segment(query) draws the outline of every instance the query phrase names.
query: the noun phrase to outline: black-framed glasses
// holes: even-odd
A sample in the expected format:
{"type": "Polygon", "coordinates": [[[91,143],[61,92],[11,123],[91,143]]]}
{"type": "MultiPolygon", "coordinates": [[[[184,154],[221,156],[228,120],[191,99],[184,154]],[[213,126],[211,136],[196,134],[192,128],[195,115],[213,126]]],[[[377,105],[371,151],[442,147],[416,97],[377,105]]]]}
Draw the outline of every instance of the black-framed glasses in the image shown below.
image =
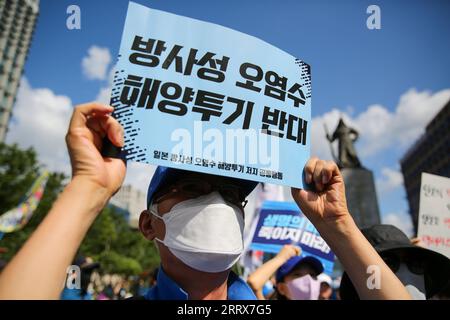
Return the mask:
{"type": "Polygon", "coordinates": [[[401,263],[405,264],[410,272],[419,275],[424,275],[426,267],[426,263],[422,259],[414,257],[415,256],[405,258],[400,256],[396,254],[382,254],[382,258],[384,261],[390,268],[394,273],[398,271],[401,263]]]}
{"type": "Polygon", "coordinates": [[[241,192],[239,187],[233,184],[226,183],[226,181],[222,180],[214,182],[198,177],[186,177],[177,181],[169,187],[157,192],[152,203],[157,204],[171,197],[175,193],[181,193],[190,198],[194,198],[211,193],[211,192],[216,191],[220,193],[224,200],[241,208],[245,208],[248,201],[241,198],[241,192]]]}

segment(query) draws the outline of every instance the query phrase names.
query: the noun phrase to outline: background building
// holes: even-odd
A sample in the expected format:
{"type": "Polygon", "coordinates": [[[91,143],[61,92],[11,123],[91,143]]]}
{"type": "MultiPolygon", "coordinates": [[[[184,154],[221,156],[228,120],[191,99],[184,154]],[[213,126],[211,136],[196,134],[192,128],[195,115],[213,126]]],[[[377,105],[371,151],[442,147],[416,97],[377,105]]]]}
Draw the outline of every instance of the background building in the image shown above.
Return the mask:
{"type": "Polygon", "coordinates": [[[110,200],[109,204],[121,210],[118,212],[122,212],[127,219],[131,227],[138,228],[138,223],[140,214],[146,207],[146,194],[139,190],[135,189],[130,185],[123,185],[119,190],[110,200]]]}
{"type": "Polygon", "coordinates": [[[0,0],[0,142],[4,142],[7,131],[8,125],[20,80],[22,74],[25,61],[29,50],[39,11],[39,0],[0,0]]]}
{"type": "Polygon", "coordinates": [[[424,172],[447,177],[450,177],[450,100],[430,122],[426,127],[426,131],[419,139],[406,153],[400,162],[407,196],[411,215],[415,231],[417,233],[418,216],[420,195],[421,177],[421,173],[424,172]]]}

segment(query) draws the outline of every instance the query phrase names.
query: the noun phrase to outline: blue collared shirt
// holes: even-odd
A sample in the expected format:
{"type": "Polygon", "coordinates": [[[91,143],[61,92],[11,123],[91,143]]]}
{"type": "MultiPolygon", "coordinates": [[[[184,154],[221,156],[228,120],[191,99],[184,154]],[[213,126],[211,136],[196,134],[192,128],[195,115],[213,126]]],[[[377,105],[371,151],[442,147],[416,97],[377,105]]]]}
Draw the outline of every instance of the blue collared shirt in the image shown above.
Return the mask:
{"type": "MultiPolygon", "coordinates": [[[[181,288],[163,271],[162,267],[160,267],[158,272],[157,281],[157,285],[149,289],[144,296],[145,299],[150,300],[188,300],[189,298],[187,293],[181,288]]],[[[228,300],[256,300],[256,297],[250,287],[240,278],[234,273],[230,271],[227,284],[227,294],[228,300]]]]}
{"type": "Polygon", "coordinates": [[[66,287],[62,292],[60,296],[60,299],[63,300],[91,300],[93,299],[92,295],[88,293],[82,294],[81,289],[70,289],[66,287]]]}

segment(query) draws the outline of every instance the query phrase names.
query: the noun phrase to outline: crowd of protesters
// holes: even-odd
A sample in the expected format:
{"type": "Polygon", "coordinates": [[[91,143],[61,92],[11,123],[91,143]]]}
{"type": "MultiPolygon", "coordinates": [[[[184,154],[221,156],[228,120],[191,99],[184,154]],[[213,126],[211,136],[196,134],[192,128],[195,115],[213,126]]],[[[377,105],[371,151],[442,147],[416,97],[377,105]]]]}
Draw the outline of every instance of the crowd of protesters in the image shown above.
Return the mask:
{"type": "Polygon", "coordinates": [[[103,272],[100,264],[93,262],[91,258],[80,257],[74,261],[74,265],[79,266],[81,280],[78,287],[74,285],[76,281],[75,277],[68,276],[67,279],[73,285],[66,284],[61,294],[61,300],[122,300],[137,296],[143,296],[148,289],[156,285],[158,269],[157,268],[150,272],[144,272],[135,276],[127,276],[119,274],[112,274],[103,272]]]}
{"type": "MultiPolygon", "coordinates": [[[[323,300],[338,299],[353,300],[360,298],[345,270],[343,275],[337,279],[339,285],[335,285],[329,274],[324,273],[322,262],[313,256],[301,256],[301,248],[291,245],[285,245],[276,256],[266,262],[249,275],[247,281],[257,297],[262,300],[266,299],[281,300],[323,300]],[[273,289],[265,293],[263,289],[268,286],[273,289]]],[[[419,239],[410,239],[399,229],[391,225],[376,225],[362,230],[364,235],[377,251],[385,262],[400,280],[413,299],[419,300],[432,299],[449,299],[450,269],[450,260],[444,256],[431,250],[422,247],[419,239]]]]}
{"type": "MultiPolygon", "coordinates": [[[[222,177],[170,168],[158,167],[149,185],[146,207],[140,215],[139,228],[145,238],[155,243],[161,259],[155,284],[144,292],[138,291],[135,296],[148,300],[215,299],[242,300],[271,298],[293,300],[330,298],[330,281],[323,273],[323,266],[316,258],[303,255],[299,248],[288,246],[248,277],[248,284],[231,270],[243,252],[244,208],[246,198],[255,187],[256,182],[227,177],[222,177]],[[271,283],[274,289],[272,293],[262,291],[266,283],[271,283]]],[[[60,195],[43,221],[21,249],[0,274],[0,299],[56,299],[61,297],[61,285],[66,277],[66,271],[92,223],[113,194],[118,190],[124,181],[126,166],[123,160],[101,156],[102,142],[107,137],[117,148],[124,145],[123,128],[110,114],[114,109],[109,106],[92,103],[75,107],[66,138],[72,166],[73,178],[60,195]]],[[[359,230],[347,208],[343,175],[334,162],[311,158],[303,168],[307,189],[291,189],[292,196],[300,209],[319,232],[341,263],[344,270],[338,294],[343,299],[430,299],[441,293],[449,282],[450,261],[443,255],[411,244],[409,238],[393,226],[375,226],[367,230],[359,230]],[[376,265],[380,285],[374,288],[367,285],[367,269],[376,265]]],[[[120,299],[130,297],[131,283],[127,280],[112,276],[100,281],[91,281],[92,275],[81,281],[88,286],[80,293],[83,298],[90,294],[97,298],[120,299]],[[88,290],[91,283],[94,289],[88,290]]]]}

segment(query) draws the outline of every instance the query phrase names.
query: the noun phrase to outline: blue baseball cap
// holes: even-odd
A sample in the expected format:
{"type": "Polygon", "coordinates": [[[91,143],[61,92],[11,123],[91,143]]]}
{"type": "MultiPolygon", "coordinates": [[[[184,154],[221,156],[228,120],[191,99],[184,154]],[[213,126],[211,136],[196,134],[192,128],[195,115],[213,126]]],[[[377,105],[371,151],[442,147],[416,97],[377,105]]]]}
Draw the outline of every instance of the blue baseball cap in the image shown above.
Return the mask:
{"type": "MultiPolygon", "coordinates": [[[[190,171],[173,168],[168,167],[158,166],[149,185],[147,195],[147,210],[156,192],[165,187],[169,186],[174,183],[182,176],[194,172],[190,171]]],[[[241,195],[243,201],[253,190],[257,186],[258,182],[254,181],[247,180],[235,178],[226,177],[231,183],[240,187],[241,195]]],[[[219,177],[223,179],[223,176],[216,176],[219,177]]],[[[209,176],[215,176],[214,174],[209,176]]]]}
{"type": "Polygon", "coordinates": [[[324,270],[323,264],[322,264],[320,260],[312,256],[308,256],[304,257],[300,256],[295,256],[291,258],[286,262],[277,270],[276,275],[276,280],[277,282],[281,282],[285,276],[289,274],[292,271],[301,263],[308,263],[317,273],[317,275],[321,274],[324,270]]]}

